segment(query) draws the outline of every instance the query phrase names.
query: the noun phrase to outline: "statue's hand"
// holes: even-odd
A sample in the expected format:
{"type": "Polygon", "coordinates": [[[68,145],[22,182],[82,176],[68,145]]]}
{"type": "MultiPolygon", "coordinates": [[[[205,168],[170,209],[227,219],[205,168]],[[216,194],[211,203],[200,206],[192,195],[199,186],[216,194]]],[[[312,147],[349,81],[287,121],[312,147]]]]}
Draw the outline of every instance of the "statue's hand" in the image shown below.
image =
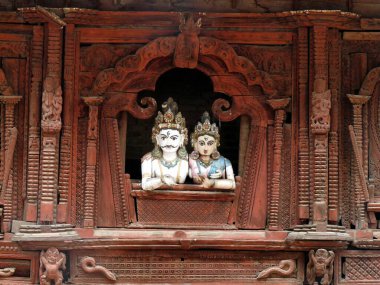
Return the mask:
{"type": "Polygon", "coordinates": [[[176,183],[173,177],[169,175],[164,175],[162,178],[162,182],[167,185],[171,186],[176,185],[176,183]]]}
{"type": "Polygon", "coordinates": [[[203,176],[197,176],[193,177],[193,179],[194,183],[198,184],[202,184],[204,180],[205,177],[203,176]]]}
{"type": "Polygon", "coordinates": [[[205,188],[210,188],[214,186],[215,185],[215,181],[214,179],[210,179],[206,177],[204,177],[204,182],[203,180],[202,186],[205,188]]]}

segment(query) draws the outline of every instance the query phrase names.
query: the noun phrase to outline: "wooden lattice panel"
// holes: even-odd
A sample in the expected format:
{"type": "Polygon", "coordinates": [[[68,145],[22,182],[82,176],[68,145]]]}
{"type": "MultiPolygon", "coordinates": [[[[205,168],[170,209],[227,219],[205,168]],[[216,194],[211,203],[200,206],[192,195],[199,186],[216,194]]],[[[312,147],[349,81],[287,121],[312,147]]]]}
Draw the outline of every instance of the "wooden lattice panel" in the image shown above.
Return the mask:
{"type": "MultiPolygon", "coordinates": [[[[104,276],[98,273],[91,274],[84,272],[80,265],[83,257],[90,256],[94,258],[97,266],[102,266],[117,276],[118,282],[133,282],[152,283],[156,284],[162,282],[198,282],[217,281],[221,283],[224,282],[231,284],[235,282],[251,282],[257,279],[258,274],[269,267],[277,266],[283,258],[295,260],[297,264],[297,270],[283,279],[283,284],[298,284],[303,279],[302,258],[302,254],[296,253],[279,253],[273,254],[253,252],[242,252],[238,253],[232,252],[214,251],[210,252],[206,251],[111,251],[83,252],[76,252],[71,258],[72,282],[75,284],[103,284],[108,282],[104,276]]],[[[279,276],[273,275],[269,280],[279,276]]]]}
{"type": "Polygon", "coordinates": [[[201,201],[191,200],[187,201],[173,200],[163,200],[137,199],[137,209],[138,220],[140,223],[155,224],[166,224],[199,225],[208,225],[227,224],[227,221],[231,205],[231,202],[207,201],[201,201]]]}

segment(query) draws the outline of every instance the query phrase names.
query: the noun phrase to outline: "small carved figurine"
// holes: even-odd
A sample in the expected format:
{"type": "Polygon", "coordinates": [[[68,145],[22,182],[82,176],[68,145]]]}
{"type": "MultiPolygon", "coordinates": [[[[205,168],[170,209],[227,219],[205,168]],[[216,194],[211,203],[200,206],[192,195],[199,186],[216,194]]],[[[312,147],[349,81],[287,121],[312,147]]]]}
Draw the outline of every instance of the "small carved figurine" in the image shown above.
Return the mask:
{"type": "Polygon", "coordinates": [[[196,126],[194,131],[191,136],[191,142],[194,149],[190,156],[189,163],[190,170],[189,175],[195,183],[200,184],[206,188],[212,187],[222,189],[235,189],[235,182],[234,175],[231,163],[228,159],[220,155],[216,148],[220,145],[220,136],[218,130],[218,128],[215,123],[211,124],[208,112],[205,112],[200,121],[196,126]]]}
{"type": "Polygon", "coordinates": [[[307,279],[309,284],[314,284],[317,277],[321,278],[321,285],[327,285],[331,284],[332,279],[333,275],[333,263],[335,255],[333,251],[328,251],[324,249],[318,249],[317,251],[311,250],[309,253],[309,261],[307,265],[307,279]]]}
{"type": "Polygon", "coordinates": [[[50,247],[46,252],[42,250],[40,257],[40,285],[51,285],[53,280],[55,285],[63,285],[63,279],[62,270],[65,270],[66,258],[65,254],[59,252],[57,248],[50,247]]]}
{"type": "Polygon", "coordinates": [[[44,89],[42,99],[42,121],[46,123],[60,124],[61,120],[60,115],[61,117],[62,105],[62,91],[57,80],[51,77],[46,77],[44,84],[44,89]]]}
{"type": "Polygon", "coordinates": [[[188,173],[188,155],[184,146],[187,144],[187,130],[185,120],[180,112],[178,112],[178,105],[170,97],[162,106],[163,113],[159,112],[155,120],[155,124],[152,130],[152,141],[154,145],[153,151],[146,154],[142,159],[142,188],[145,190],[152,190],[164,185],[175,185],[179,183],[184,183],[188,173]]]}

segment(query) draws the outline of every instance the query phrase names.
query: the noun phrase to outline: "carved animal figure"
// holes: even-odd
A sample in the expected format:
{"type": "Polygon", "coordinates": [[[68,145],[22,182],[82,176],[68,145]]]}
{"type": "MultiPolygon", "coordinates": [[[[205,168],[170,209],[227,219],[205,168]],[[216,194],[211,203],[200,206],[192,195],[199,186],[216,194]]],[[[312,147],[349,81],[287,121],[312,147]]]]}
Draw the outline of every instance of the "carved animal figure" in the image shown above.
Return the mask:
{"type": "Polygon", "coordinates": [[[323,285],[327,285],[331,284],[332,279],[333,275],[333,263],[335,255],[333,251],[328,251],[324,249],[318,249],[317,251],[311,250],[309,253],[309,261],[307,265],[307,276],[308,284],[314,284],[317,277],[322,278],[320,283],[323,285]]]}
{"type": "Polygon", "coordinates": [[[49,248],[46,252],[42,250],[40,257],[40,285],[51,285],[53,280],[55,285],[63,285],[63,279],[62,270],[66,270],[65,264],[66,262],[66,258],[65,254],[59,252],[57,248],[49,248]]]}
{"type": "Polygon", "coordinates": [[[280,276],[289,276],[293,274],[295,272],[296,268],[296,262],[293,260],[281,260],[278,266],[268,268],[259,273],[257,279],[260,280],[268,278],[273,274],[280,276]]]}
{"type": "Polygon", "coordinates": [[[81,266],[84,271],[88,273],[100,273],[108,279],[112,281],[116,281],[117,279],[116,275],[109,270],[102,266],[100,266],[96,265],[95,259],[92,257],[87,257],[89,256],[85,257],[81,260],[81,266]]]}

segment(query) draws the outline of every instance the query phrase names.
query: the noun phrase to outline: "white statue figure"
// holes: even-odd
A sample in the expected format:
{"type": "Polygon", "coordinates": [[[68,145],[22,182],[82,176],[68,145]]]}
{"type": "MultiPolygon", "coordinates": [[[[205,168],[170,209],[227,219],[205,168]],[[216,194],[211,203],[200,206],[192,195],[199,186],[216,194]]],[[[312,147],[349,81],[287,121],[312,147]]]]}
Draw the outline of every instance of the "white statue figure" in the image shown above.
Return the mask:
{"type": "Polygon", "coordinates": [[[195,183],[200,184],[206,188],[235,189],[235,180],[232,166],[230,161],[226,158],[220,155],[216,148],[220,145],[220,136],[218,130],[218,128],[215,123],[211,124],[208,112],[205,112],[202,117],[201,121],[196,126],[194,131],[191,136],[191,143],[195,150],[190,154],[189,164],[190,170],[189,175],[195,183]]]}
{"type": "Polygon", "coordinates": [[[142,188],[145,190],[153,190],[163,185],[175,185],[180,183],[184,183],[188,173],[188,155],[184,146],[187,144],[188,136],[185,120],[180,112],[178,112],[178,105],[170,97],[162,106],[163,113],[159,112],[155,120],[155,124],[152,130],[152,141],[155,146],[152,152],[147,153],[142,159],[142,188]]]}

